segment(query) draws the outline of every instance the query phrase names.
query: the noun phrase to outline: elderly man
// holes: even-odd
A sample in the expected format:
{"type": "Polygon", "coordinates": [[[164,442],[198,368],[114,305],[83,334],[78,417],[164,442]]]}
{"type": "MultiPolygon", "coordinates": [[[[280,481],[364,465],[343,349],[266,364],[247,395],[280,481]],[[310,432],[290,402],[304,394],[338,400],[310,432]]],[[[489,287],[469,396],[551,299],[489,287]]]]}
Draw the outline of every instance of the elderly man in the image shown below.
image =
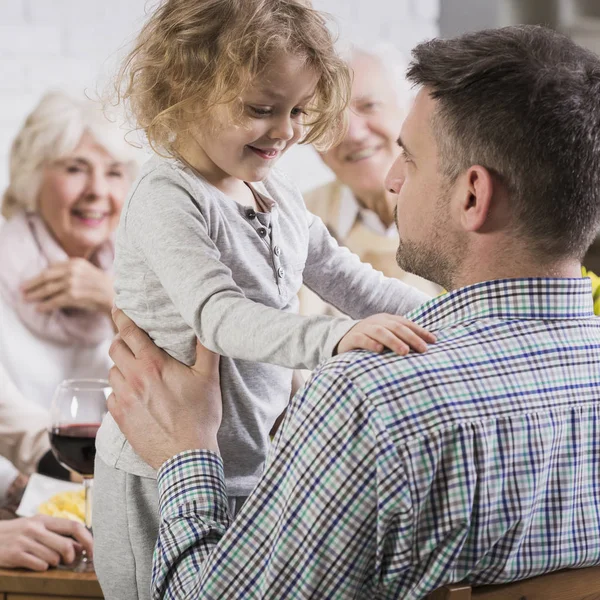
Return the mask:
{"type": "MultiPolygon", "coordinates": [[[[402,270],[396,263],[395,256],[398,243],[398,234],[393,216],[395,198],[384,186],[385,177],[400,151],[396,142],[402,122],[415,96],[405,78],[405,66],[397,50],[390,44],[382,44],[372,48],[352,47],[347,53],[347,61],[353,72],[353,80],[347,132],[341,143],[320,155],[323,161],[336,176],[334,181],[304,195],[309,210],[320,217],[340,244],[346,246],[363,260],[390,277],[396,277],[430,295],[438,295],[440,288],[426,279],[402,270]]],[[[335,309],[327,305],[308,289],[303,287],[300,294],[301,312],[305,314],[335,313],[335,309]]]]}
{"type": "Polygon", "coordinates": [[[292,402],[261,481],[233,523],[229,519],[217,434],[221,417],[217,358],[198,347],[198,362],[191,370],[166,356],[120,312],[115,317],[123,338],[111,347],[116,366],[110,377],[115,393],[109,400],[110,410],[135,449],[158,470],[161,524],[154,566],[154,596],[174,598],[421,598],[442,584],[465,579],[475,584],[511,581],[567,567],[579,567],[600,563],[600,444],[600,320],[593,315],[590,279],[581,277],[581,261],[600,224],[600,59],[556,32],[536,27],[510,27],[420,44],[407,77],[421,88],[399,136],[402,153],[388,175],[387,186],[396,198],[400,241],[396,257],[404,270],[427,275],[450,291],[413,312],[412,319],[436,333],[438,341],[427,353],[402,356],[359,351],[334,358],[323,365],[292,402]]]}

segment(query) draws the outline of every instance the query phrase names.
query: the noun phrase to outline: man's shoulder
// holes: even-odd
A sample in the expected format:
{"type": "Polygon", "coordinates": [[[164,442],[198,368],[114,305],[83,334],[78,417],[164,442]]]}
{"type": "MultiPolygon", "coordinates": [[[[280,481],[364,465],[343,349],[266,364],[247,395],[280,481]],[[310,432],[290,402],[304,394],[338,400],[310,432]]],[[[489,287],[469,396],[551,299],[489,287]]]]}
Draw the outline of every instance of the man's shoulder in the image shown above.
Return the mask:
{"type": "Polygon", "coordinates": [[[371,403],[376,410],[393,411],[399,416],[417,406],[420,397],[427,394],[426,387],[435,388],[441,365],[453,360],[456,349],[452,350],[452,343],[441,343],[430,347],[426,353],[411,353],[403,357],[390,351],[379,353],[363,350],[356,350],[336,356],[319,367],[318,375],[331,381],[347,381],[360,396],[371,403]]]}
{"type": "Polygon", "coordinates": [[[379,354],[365,351],[355,351],[338,356],[324,364],[318,371],[331,378],[348,380],[358,395],[371,404],[395,442],[404,443],[449,428],[516,416],[538,411],[564,411],[574,402],[596,401],[600,388],[600,359],[589,352],[590,340],[600,341],[600,331],[592,323],[582,322],[565,332],[562,321],[548,322],[493,319],[480,318],[450,325],[435,331],[438,341],[425,352],[399,356],[391,352],[379,354]],[[560,392],[570,380],[581,376],[578,364],[591,361],[595,364],[579,383],[577,398],[560,392]]]}

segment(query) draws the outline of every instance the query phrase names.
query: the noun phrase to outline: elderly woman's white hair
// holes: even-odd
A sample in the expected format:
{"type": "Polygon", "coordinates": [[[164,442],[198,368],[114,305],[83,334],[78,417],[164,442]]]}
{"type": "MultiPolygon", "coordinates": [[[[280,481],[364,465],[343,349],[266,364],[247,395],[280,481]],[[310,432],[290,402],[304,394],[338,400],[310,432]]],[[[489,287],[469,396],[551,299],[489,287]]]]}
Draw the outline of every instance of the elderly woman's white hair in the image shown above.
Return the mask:
{"type": "Polygon", "coordinates": [[[415,95],[411,85],[406,78],[406,73],[408,66],[408,62],[405,57],[396,46],[388,42],[381,42],[371,45],[359,43],[348,43],[340,42],[338,45],[338,51],[347,63],[351,63],[353,58],[357,56],[364,55],[372,57],[378,60],[389,77],[390,88],[395,92],[400,108],[406,113],[414,101],[415,95]]]}
{"type": "Polygon", "coordinates": [[[132,180],[135,176],[139,165],[139,150],[127,142],[124,137],[125,133],[116,123],[108,120],[100,104],[95,103],[85,98],[76,99],[60,91],[46,93],[35,108],[29,115],[13,142],[10,155],[9,176],[9,184],[4,194],[2,204],[2,213],[7,219],[19,210],[35,211],[44,166],[69,154],[77,147],[84,133],[89,132],[94,140],[118,161],[126,165],[132,180]]]}

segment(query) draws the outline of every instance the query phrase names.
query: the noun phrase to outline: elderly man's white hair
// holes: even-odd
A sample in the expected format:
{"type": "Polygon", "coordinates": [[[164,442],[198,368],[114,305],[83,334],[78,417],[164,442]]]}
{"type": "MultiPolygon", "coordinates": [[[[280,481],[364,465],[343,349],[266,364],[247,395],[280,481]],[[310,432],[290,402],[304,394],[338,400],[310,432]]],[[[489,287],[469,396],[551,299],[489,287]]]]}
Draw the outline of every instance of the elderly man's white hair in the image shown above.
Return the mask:
{"type": "Polygon", "coordinates": [[[415,94],[410,84],[405,77],[408,65],[408,61],[394,44],[386,42],[380,42],[374,45],[370,45],[359,43],[342,43],[338,44],[338,51],[347,63],[351,63],[353,58],[357,56],[364,55],[372,57],[378,60],[384,69],[384,71],[389,77],[389,83],[397,97],[400,108],[407,113],[414,99],[415,94]]]}
{"type": "Polygon", "coordinates": [[[125,132],[115,123],[108,120],[100,105],[85,98],[76,99],[60,91],[55,91],[45,94],[26,120],[13,142],[10,153],[9,184],[4,194],[2,204],[2,213],[7,219],[19,210],[35,211],[44,166],[69,154],[77,147],[84,133],[89,132],[93,139],[118,161],[126,165],[132,180],[136,175],[140,159],[140,152],[124,139],[125,132]]]}

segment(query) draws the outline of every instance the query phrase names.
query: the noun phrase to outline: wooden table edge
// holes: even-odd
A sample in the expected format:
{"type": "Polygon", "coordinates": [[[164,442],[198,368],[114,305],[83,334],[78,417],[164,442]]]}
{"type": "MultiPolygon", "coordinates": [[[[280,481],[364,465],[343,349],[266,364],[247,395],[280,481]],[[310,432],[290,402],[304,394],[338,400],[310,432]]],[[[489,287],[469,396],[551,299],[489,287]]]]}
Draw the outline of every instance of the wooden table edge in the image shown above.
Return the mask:
{"type": "Polygon", "coordinates": [[[103,598],[102,591],[95,573],[76,573],[72,571],[61,569],[53,569],[43,572],[36,572],[20,569],[0,569],[0,593],[18,593],[59,595],[77,597],[103,598]]]}

